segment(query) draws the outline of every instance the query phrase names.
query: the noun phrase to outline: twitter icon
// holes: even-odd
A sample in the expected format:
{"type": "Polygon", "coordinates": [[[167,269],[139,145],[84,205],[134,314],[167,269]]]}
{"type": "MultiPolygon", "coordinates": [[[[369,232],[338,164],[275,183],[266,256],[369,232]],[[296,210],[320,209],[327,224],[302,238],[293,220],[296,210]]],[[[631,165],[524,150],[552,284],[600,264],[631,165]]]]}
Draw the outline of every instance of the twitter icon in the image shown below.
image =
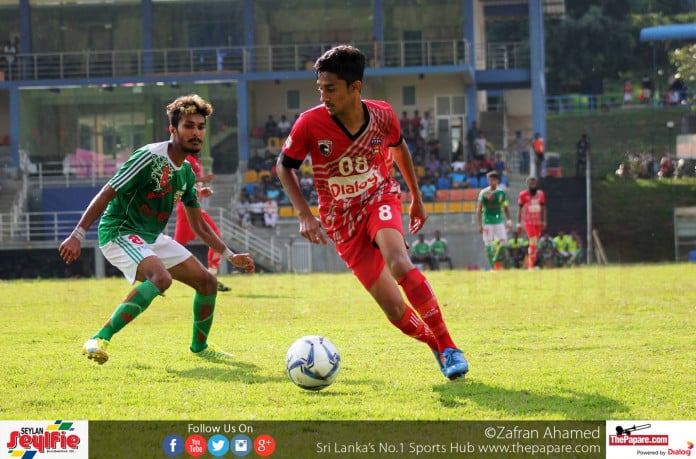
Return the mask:
{"type": "Polygon", "coordinates": [[[209,438],[208,443],[208,452],[212,455],[217,457],[225,455],[229,450],[229,440],[225,436],[217,434],[209,438]]]}

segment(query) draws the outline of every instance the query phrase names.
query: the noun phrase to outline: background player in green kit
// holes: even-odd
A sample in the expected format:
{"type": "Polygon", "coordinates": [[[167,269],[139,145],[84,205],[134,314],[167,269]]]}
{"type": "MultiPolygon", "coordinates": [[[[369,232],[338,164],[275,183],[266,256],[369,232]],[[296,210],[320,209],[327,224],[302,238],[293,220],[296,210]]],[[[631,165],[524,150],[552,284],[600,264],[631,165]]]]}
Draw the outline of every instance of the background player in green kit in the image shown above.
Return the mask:
{"type": "Polygon", "coordinates": [[[477,206],[477,219],[479,232],[483,234],[483,240],[486,252],[491,268],[493,267],[493,258],[495,250],[494,245],[494,241],[500,241],[507,244],[507,232],[511,227],[511,223],[507,196],[504,190],[498,188],[500,177],[496,171],[492,171],[486,174],[489,184],[489,186],[481,190],[478,197],[477,206]]]}
{"type": "Polygon", "coordinates": [[[68,265],[80,256],[81,242],[90,226],[101,216],[98,228],[99,246],[106,259],[121,271],[130,283],[141,282],[125,298],[102,328],[83,345],[83,354],[102,365],[109,359],[106,349],[112,336],[143,312],[155,298],[167,290],[175,279],[194,288],[193,309],[193,335],[190,351],[198,356],[219,359],[230,358],[229,354],[206,342],[212,324],[217,292],[217,279],[185,247],[162,233],[177,202],[183,201],[191,228],[202,241],[226,258],[234,265],[250,273],[254,271],[254,263],[248,254],[234,254],[204,220],[195,188],[196,177],[186,159],[187,155],[200,151],[205,137],[207,119],[213,112],[212,106],[198,95],[181,96],[166,107],[169,123],[170,140],[147,145],[137,150],[91,201],[71,235],[62,242],[58,251],[68,265]]]}

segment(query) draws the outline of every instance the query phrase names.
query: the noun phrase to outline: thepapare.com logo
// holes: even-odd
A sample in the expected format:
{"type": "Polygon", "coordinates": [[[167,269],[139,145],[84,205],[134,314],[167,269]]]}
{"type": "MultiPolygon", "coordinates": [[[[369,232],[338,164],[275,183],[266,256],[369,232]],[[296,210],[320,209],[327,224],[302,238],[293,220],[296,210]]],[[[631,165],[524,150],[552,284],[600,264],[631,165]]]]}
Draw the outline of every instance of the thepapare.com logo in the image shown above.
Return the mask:
{"type": "Polygon", "coordinates": [[[57,420],[53,421],[1,421],[0,430],[3,449],[7,452],[8,456],[0,455],[1,458],[26,459],[39,459],[55,457],[68,458],[88,458],[88,421],[69,421],[57,420]]]}

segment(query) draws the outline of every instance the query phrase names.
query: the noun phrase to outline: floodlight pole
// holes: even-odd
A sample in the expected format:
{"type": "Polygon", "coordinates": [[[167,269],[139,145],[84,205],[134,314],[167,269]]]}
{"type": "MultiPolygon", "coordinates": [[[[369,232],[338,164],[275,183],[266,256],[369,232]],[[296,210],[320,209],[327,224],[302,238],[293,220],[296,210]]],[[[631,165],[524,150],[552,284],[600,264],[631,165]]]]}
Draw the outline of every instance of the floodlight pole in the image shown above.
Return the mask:
{"type": "Polygon", "coordinates": [[[591,264],[593,253],[593,241],[592,234],[593,230],[592,221],[592,204],[591,181],[591,148],[588,146],[586,153],[585,178],[586,184],[586,210],[587,232],[586,238],[587,240],[587,255],[586,264],[591,264]]]}

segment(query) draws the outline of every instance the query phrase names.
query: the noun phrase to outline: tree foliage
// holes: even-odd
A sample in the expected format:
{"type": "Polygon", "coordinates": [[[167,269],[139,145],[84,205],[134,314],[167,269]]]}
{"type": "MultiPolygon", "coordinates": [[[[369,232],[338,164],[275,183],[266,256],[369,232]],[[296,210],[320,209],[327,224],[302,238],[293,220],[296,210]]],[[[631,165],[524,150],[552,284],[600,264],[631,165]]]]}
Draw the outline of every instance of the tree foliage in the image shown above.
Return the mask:
{"type": "Polygon", "coordinates": [[[692,44],[675,50],[670,54],[670,61],[676,68],[677,75],[688,84],[692,84],[696,79],[696,44],[692,44]]]}

